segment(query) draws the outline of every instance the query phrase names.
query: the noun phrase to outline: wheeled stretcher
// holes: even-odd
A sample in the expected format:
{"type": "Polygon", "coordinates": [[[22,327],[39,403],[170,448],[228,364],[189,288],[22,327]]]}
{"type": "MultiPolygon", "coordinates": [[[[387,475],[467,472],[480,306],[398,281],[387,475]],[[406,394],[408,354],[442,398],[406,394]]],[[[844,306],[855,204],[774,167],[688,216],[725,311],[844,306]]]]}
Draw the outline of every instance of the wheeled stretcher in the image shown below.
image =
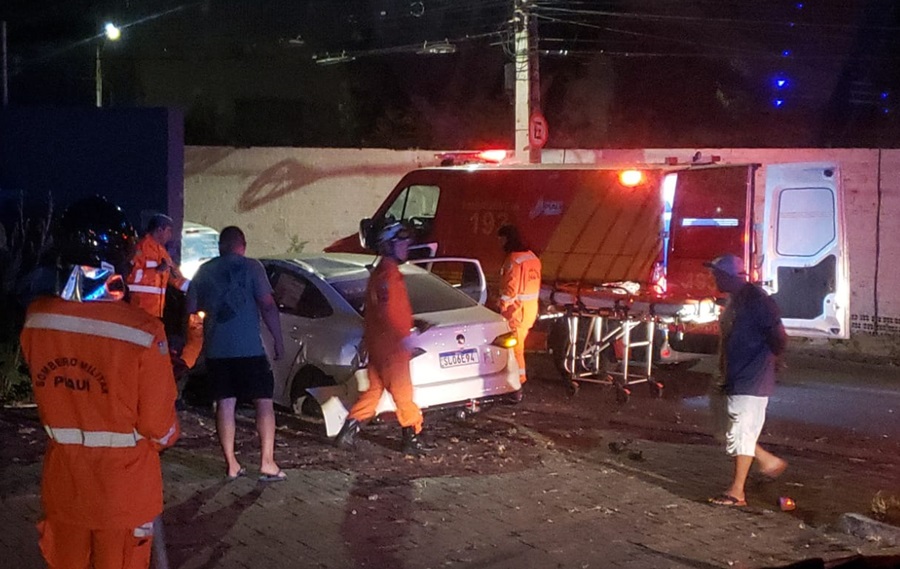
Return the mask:
{"type": "Polygon", "coordinates": [[[654,396],[661,396],[664,386],[663,382],[654,376],[655,341],[658,331],[662,332],[662,349],[668,349],[669,326],[686,322],[707,321],[715,318],[716,310],[714,300],[647,298],[633,294],[621,286],[608,286],[585,289],[572,286],[558,286],[542,288],[542,299],[557,315],[562,314],[567,335],[565,348],[561,359],[563,370],[573,392],[577,393],[581,383],[590,383],[610,385],[616,388],[616,398],[621,402],[627,401],[631,393],[631,386],[646,383],[654,396]]]}

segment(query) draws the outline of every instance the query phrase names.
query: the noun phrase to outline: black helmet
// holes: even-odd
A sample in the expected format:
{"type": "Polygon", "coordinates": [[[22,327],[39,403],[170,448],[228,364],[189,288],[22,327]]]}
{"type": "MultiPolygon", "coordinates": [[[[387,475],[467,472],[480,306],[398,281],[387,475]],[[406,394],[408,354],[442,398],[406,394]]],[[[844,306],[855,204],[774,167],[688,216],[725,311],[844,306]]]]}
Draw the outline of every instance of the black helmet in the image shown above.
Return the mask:
{"type": "Polygon", "coordinates": [[[137,238],[136,232],[120,208],[99,195],[77,201],[66,209],[59,220],[56,237],[61,263],[71,265],[85,265],[99,268],[105,263],[112,266],[117,274],[126,275],[130,269],[130,262],[135,250],[137,238]]]}

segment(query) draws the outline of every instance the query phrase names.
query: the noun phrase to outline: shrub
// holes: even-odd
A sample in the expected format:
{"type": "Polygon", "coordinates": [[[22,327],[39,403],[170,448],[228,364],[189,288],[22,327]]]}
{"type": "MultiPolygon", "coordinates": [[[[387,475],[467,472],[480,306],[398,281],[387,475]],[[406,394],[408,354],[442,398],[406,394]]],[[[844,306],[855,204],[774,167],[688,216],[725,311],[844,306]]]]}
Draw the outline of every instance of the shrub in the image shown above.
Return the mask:
{"type": "Polygon", "coordinates": [[[5,315],[0,322],[0,402],[19,401],[28,401],[31,397],[30,379],[22,361],[18,337],[23,321],[27,292],[23,285],[32,271],[48,258],[51,245],[50,226],[53,211],[52,201],[48,200],[46,210],[31,217],[25,217],[23,203],[19,202],[18,215],[9,231],[0,222],[0,314],[5,315]]]}

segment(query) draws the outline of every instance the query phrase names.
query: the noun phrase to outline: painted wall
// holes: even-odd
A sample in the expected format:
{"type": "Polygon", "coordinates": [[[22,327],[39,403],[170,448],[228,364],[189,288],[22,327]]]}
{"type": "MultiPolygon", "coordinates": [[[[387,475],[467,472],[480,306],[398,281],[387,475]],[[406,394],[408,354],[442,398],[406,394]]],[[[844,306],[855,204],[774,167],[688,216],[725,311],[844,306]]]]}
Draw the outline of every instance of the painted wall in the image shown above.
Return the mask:
{"type": "MultiPolygon", "coordinates": [[[[434,166],[440,163],[435,151],[397,151],[370,149],[233,148],[187,147],[185,154],[185,219],[219,228],[234,223],[247,230],[250,256],[271,255],[300,250],[318,251],[338,238],[357,232],[358,219],[372,214],[406,171],[421,166],[434,166]]],[[[851,331],[856,334],[900,334],[900,237],[900,150],[856,149],[699,149],[704,156],[717,155],[724,162],[757,162],[763,164],[757,179],[758,219],[762,221],[761,205],[766,164],[790,162],[836,162],[840,165],[845,202],[851,277],[851,331]]],[[[671,155],[687,163],[698,149],[604,150],[544,150],[544,163],[611,163],[662,162],[671,155]]]]}
{"type": "Polygon", "coordinates": [[[249,256],[258,256],[303,251],[320,251],[338,238],[357,232],[360,218],[372,214],[403,174],[419,166],[435,164],[434,152],[342,149],[188,147],[185,152],[185,219],[219,229],[232,224],[241,226],[247,235],[249,256]]]}

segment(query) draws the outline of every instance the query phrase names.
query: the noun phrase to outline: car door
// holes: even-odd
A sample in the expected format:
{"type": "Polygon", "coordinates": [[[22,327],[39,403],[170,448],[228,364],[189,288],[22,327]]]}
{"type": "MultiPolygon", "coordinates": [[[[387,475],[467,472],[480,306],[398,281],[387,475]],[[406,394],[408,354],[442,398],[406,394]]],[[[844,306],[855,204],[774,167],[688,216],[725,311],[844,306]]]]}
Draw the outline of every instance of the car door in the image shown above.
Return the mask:
{"type": "MultiPolygon", "coordinates": [[[[315,332],[316,320],[332,315],[333,310],[327,300],[310,280],[298,270],[293,269],[289,264],[269,263],[266,267],[268,276],[273,289],[273,296],[280,313],[280,320],[285,349],[284,357],[272,363],[273,373],[275,377],[275,399],[283,403],[289,400],[290,381],[297,372],[307,361],[307,344],[310,337],[315,332]]],[[[263,336],[271,353],[271,338],[265,333],[263,336]]]]}
{"type": "Polygon", "coordinates": [[[441,278],[483,306],[487,299],[487,288],[486,279],[480,263],[477,259],[454,257],[442,257],[438,258],[414,259],[407,262],[421,267],[441,278]]]}
{"type": "Polygon", "coordinates": [[[849,277],[843,211],[843,197],[840,190],[840,169],[835,163],[792,163],[766,166],[766,189],[763,240],[762,283],[781,309],[783,322],[789,334],[798,336],[840,338],[849,338],[849,277]]]}

